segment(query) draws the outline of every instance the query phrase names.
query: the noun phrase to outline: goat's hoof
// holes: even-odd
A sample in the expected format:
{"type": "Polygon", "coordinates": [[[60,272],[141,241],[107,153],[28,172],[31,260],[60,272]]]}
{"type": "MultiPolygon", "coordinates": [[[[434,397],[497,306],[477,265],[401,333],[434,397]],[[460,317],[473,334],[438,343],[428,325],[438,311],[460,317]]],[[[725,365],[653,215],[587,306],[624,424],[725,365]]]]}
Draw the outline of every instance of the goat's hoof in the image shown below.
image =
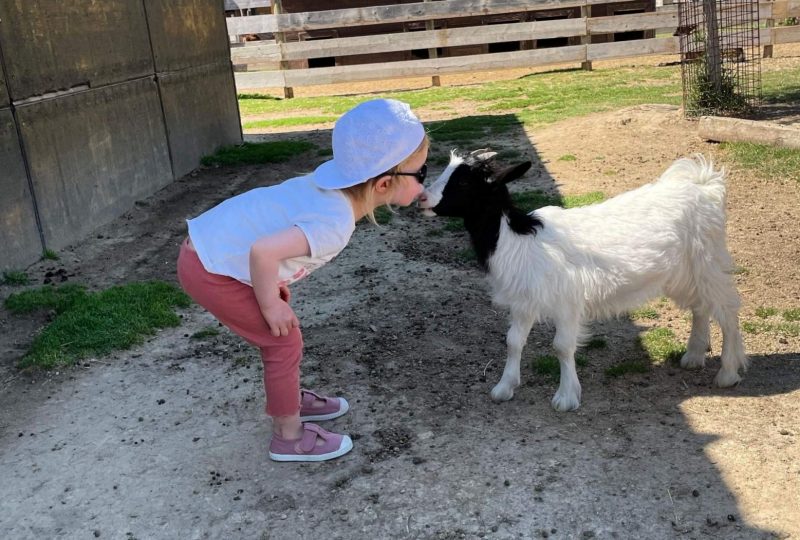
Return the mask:
{"type": "Polygon", "coordinates": [[[552,406],[556,411],[565,412],[578,409],[580,405],[580,397],[572,393],[558,391],[553,398],[551,402],[552,406]]]}
{"type": "Polygon", "coordinates": [[[511,386],[504,384],[501,382],[496,385],[491,391],[491,396],[493,400],[498,402],[507,401],[513,398],[514,390],[511,386]]]}
{"type": "Polygon", "coordinates": [[[705,363],[705,355],[703,354],[691,353],[687,352],[682,356],[680,363],[681,367],[685,369],[700,369],[704,367],[705,363]]]}
{"type": "Polygon", "coordinates": [[[733,386],[737,384],[741,381],[741,376],[735,371],[727,371],[721,368],[715,377],[714,382],[716,386],[724,388],[733,386]]]}

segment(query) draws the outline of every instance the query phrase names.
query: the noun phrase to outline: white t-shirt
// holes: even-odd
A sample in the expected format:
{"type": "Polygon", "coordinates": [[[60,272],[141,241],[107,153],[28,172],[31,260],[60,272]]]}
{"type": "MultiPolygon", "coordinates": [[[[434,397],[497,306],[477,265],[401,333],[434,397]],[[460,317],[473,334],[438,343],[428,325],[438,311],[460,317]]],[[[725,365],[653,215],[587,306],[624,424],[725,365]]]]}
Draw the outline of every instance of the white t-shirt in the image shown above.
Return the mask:
{"type": "Polygon", "coordinates": [[[249,265],[249,255],[252,244],[260,238],[294,226],[302,230],[308,240],[311,256],[282,260],[279,266],[278,280],[280,284],[291,284],[328,262],[345,248],[355,229],[353,210],[348,198],[339,190],[328,190],[317,187],[312,175],[289,179],[278,185],[254,189],[226,200],[193,219],[187,220],[190,238],[204,267],[208,272],[228,276],[252,286],[249,265]]]}

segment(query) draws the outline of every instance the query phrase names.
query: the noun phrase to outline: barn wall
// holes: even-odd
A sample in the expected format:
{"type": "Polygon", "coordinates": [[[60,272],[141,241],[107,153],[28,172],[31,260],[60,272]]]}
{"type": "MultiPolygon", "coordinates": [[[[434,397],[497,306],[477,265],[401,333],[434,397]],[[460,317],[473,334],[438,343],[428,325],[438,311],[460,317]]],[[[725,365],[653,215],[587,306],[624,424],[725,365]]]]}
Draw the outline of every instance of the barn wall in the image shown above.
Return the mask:
{"type": "Polygon", "coordinates": [[[221,146],[242,142],[222,0],[64,0],[57,2],[31,0],[0,2],[0,49],[2,56],[0,79],[0,220],[0,270],[19,268],[37,260],[45,249],[60,249],[86,236],[90,231],[124,213],[139,199],[149,196],[197,166],[201,157],[221,146]]]}

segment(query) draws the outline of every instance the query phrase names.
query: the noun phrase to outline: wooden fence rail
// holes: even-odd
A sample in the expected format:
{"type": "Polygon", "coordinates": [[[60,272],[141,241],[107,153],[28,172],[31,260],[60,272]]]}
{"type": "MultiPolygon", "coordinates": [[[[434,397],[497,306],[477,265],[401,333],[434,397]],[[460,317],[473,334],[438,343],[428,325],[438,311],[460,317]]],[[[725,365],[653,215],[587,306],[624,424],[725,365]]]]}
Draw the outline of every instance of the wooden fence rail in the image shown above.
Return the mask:
{"type": "MultiPolygon", "coordinates": [[[[678,24],[677,8],[673,4],[652,12],[598,17],[591,16],[406,32],[278,43],[258,41],[231,47],[232,62],[237,66],[236,85],[239,90],[268,87],[296,87],[309,85],[389,79],[416,76],[430,76],[477,71],[539,66],[558,63],[583,63],[598,60],[654,54],[679,54],[679,39],[673,36],[591,44],[590,36],[635,31],[651,31],[672,32],[678,24]],[[241,71],[241,67],[276,66],[283,62],[371,53],[381,53],[495,43],[549,39],[554,38],[582,38],[580,45],[571,44],[559,47],[481,54],[304,69],[271,69],[263,71],[241,71]]],[[[626,2],[622,0],[447,0],[366,8],[228,18],[229,34],[300,31],[324,28],[337,28],[377,23],[442,20],[449,18],[583,7],[626,2]]],[[[759,11],[761,20],[800,17],[800,0],[776,0],[760,4],[759,11]]],[[[800,42],[800,26],[761,28],[761,45],[800,42]]]]}

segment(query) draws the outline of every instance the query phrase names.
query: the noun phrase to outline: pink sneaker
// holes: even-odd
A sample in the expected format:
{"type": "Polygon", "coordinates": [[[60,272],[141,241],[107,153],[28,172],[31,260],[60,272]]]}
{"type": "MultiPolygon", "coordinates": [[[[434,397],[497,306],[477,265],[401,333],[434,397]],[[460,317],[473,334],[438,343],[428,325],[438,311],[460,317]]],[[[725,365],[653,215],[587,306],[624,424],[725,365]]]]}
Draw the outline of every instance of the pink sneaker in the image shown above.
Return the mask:
{"type": "Polygon", "coordinates": [[[287,462],[291,461],[298,462],[316,462],[329,460],[342,456],[351,450],[353,446],[352,441],[349,436],[329,432],[312,423],[303,423],[304,433],[299,440],[287,440],[273,434],[269,449],[269,456],[273,461],[287,462]]]}
{"type": "Polygon", "coordinates": [[[341,416],[348,412],[349,408],[349,404],[345,399],[340,397],[336,398],[327,397],[323,397],[311,391],[301,389],[301,400],[300,419],[302,422],[311,421],[321,421],[330,420],[341,416]],[[321,400],[325,402],[322,406],[313,406],[315,400],[321,400]]]}

